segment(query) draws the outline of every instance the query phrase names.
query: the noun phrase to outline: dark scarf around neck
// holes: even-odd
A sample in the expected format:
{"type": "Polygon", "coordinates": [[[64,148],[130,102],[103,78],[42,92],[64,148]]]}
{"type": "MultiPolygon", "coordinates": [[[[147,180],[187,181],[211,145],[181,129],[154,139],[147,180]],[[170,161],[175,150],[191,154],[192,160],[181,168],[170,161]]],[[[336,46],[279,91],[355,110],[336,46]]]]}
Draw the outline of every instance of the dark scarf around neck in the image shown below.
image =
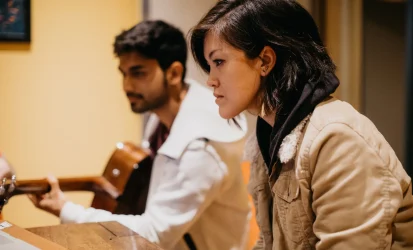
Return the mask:
{"type": "MultiPolygon", "coordinates": [[[[324,81],[313,83],[308,83],[303,86],[302,91],[293,94],[291,98],[285,102],[281,110],[278,111],[275,119],[274,127],[269,126],[260,116],[257,120],[257,128],[256,132],[259,146],[270,173],[273,165],[279,163],[278,153],[283,139],[306,117],[311,113],[312,113],[316,106],[323,101],[333,93],[334,93],[339,85],[339,81],[334,74],[329,74],[324,81]]],[[[277,168],[279,172],[282,168],[277,168]]]]}

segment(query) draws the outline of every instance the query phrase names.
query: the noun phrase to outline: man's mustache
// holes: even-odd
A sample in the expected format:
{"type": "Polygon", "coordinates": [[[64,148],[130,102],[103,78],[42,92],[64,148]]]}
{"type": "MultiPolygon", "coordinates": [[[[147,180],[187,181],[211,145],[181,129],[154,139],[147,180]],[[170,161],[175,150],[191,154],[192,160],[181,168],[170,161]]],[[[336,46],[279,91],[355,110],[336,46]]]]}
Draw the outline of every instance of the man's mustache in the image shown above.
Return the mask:
{"type": "Polygon", "coordinates": [[[130,92],[128,92],[126,93],[127,97],[130,97],[142,99],[144,98],[142,94],[130,92]]]}

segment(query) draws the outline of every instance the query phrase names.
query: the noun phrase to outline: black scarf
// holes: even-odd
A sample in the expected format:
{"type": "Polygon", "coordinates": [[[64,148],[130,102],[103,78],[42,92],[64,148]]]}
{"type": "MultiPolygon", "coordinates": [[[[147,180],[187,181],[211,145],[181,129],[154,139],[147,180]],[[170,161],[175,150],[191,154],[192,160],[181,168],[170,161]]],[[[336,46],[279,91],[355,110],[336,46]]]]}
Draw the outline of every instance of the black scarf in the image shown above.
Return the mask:
{"type": "MultiPolygon", "coordinates": [[[[274,127],[272,127],[261,118],[258,116],[256,130],[257,138],[260,149],[270,173],[271,175],[272,166],[279,163],[278,154],[282,141],[297,125],[315,109],[315,107],[329,96],[336,90],[339,85],[339,81],[334,74],[330,74],[322,82],[304,84],[301,90],[292,92],[285,100],[281,109],[277,112],[274,127]]],[[[279,172],[282,168],[277,168],[279,172]]]]}

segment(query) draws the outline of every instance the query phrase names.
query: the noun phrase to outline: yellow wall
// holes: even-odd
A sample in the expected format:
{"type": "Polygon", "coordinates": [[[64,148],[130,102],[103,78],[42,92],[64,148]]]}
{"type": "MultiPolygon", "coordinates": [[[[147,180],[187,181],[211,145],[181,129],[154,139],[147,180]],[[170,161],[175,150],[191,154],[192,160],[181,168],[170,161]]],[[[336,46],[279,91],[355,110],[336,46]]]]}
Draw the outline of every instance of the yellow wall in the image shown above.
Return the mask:
{"type": "MultiPolygon", "coordinates": [[[[117,69],[117,61],[112,52],[113,37],[122,30],[134,25],[140,18],[140,0],[75,0],[67,1],[45,0],[33,0],[32,5],[32,41],[30,45],[14,44],[0,44],[0,149],[15,167],[18,179],[42,178],[49,173],[62,177],[69,176],[100,175],[103,170],[116,142],[126,140],[139,142],[141,129],[140,117],[132,114],[121,87],[121,79],[117,69]]],[[[24,227],[29,227],[55,224],[59,222],[57,218],[34,208],[26,196],[18,196],[11,199],[3,212],[4,218],[24,227]]],[[[88,194],[70,193],[69,198],[84,205],[89,205],[92,196],[88,194]]]]}

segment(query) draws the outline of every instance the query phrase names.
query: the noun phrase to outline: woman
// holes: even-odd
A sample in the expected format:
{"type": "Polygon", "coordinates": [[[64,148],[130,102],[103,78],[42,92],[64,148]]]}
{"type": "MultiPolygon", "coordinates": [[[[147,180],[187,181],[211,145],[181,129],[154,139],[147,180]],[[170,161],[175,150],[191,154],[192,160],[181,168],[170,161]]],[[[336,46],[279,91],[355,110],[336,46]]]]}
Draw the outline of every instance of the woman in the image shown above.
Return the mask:
{"type": "Polygon", "coordinates": [[[260,237],[255,249],[413,249],[413,202],[411,180],[390,146],[372,123],[348,104],[331,96],[339,85],[335,73],[335,67],[322,42],[315,23],[309,13],[293,0],[220,0],[192,30],[190,43],[195,60],[209,74],[208,85],[214,88],[214,92],[221,116],[228,119],[233,118],[245,110],[258,116],[256,137],[246,146],[251,156],[251,173],[249,189],[255,203],[260,231],[260,237]]]}

